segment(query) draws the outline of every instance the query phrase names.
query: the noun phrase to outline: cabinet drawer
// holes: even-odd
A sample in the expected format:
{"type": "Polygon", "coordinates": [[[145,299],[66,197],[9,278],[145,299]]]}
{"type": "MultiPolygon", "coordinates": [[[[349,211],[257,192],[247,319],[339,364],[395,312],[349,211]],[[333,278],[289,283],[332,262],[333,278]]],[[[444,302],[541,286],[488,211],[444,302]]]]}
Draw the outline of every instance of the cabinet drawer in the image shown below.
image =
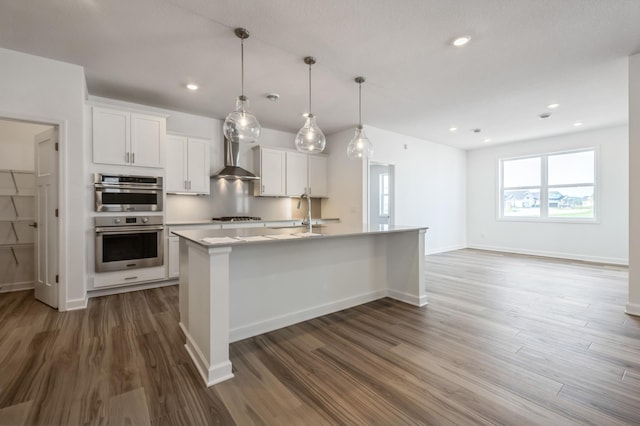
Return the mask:
{"type": "Polygon", "coordinates": [[[116,271],[112,272],[96,273],[94,279],[94,288],[99,288],[142,283],[143,282],[163,280],[165,279],[165,266],[159,266],[155,267],[134,269],[125,271],[116,271]]]}

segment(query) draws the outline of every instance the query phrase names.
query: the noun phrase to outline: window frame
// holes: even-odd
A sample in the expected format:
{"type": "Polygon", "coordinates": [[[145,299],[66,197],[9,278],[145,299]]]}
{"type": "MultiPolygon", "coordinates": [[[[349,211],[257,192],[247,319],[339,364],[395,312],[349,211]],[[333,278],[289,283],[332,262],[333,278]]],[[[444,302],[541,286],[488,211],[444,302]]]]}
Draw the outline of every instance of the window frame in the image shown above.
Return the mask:
{"type": "Polygon", "coordinates": [[[500,158],[498,160],[498,184],[497,209],[496,220],[501,221],[527,222],[599,224],[600,196],[599,169],[600,160],[599,162],[600,150],[598,145],[588,147],[541,153],[521,156],[500,158]],[[531,158],[540,158],[541,175],[540,186],[532,186],[507,188],[507,190],[518,190],[539,189],[540,193],[540,216],[504,216],[504,162],[509,161],[527,159],[531,158]],[[593,152],[594,156],[593,172],[594,176],[593,183],[582,182],[580,183],[548,185],[548,160],[550,156],[578,153],[582,152],[593,152]],[[569,217],[559,217],[549,216],[548,193],[555,188],[580,187],[593,185],[593,217],[589,218],[569,217]]]}

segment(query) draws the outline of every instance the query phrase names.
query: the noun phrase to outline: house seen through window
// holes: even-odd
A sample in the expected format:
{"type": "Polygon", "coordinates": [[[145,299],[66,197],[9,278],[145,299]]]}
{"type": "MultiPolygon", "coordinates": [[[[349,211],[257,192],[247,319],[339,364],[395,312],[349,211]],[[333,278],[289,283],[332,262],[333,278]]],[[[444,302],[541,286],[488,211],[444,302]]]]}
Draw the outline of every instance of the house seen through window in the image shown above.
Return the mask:
{"type": "Polygon", "coordinates": [[[583,150],[544,154],[522,158],[504,159],[500,161],[500,218],[534,218],[560,220],[564,219],[593,221],[595,217],[596,163],[596,150],[592,148],[583,150]]]}

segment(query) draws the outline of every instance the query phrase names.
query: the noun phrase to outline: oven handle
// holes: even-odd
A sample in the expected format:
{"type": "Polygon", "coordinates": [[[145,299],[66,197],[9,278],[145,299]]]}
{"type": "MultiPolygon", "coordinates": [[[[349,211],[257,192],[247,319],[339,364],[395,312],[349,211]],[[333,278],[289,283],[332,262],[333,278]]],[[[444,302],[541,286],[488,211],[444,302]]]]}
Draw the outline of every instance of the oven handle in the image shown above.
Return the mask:
{"type": "Polygon", "coordinates": [[[94,185],[96,191],[101,191],[113,189],[124,190],[124,191],[128,190],[149,191],[158,191],[162,190],[162,186],[154,185],[145,186],[127,185],[121,185],[97,184],[94,185]]]}
{"type": "Polygon", "coordinates": [[[160,225],[156,226],[141,226],[119,227],[96,227],[95,230],[96,234],[101,233],[107,233],[112,235],[123,234],[128,234],[132,232],[143,233],[153,232],[164,229],[164,226],[160,225]]]}

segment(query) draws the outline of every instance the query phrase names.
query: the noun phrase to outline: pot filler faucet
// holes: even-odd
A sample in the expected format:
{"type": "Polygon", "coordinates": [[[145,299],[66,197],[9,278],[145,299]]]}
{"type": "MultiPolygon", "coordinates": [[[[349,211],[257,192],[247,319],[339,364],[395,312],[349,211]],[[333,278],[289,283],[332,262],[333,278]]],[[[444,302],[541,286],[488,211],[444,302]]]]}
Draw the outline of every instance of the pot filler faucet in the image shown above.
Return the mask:
{"type": "Polygon", "coordinates": [[[304,219],[302,223],[303,225],[307,225],[309,234],[313,233],[312,232],[311,208],[311,199],[310,194],[306,188],[305,187],[305,192],[301,195],[298,202],[297,209],[300,209],[303,198],[306,198],[307,202],[307,212],[306,219],[304,219]]]}

